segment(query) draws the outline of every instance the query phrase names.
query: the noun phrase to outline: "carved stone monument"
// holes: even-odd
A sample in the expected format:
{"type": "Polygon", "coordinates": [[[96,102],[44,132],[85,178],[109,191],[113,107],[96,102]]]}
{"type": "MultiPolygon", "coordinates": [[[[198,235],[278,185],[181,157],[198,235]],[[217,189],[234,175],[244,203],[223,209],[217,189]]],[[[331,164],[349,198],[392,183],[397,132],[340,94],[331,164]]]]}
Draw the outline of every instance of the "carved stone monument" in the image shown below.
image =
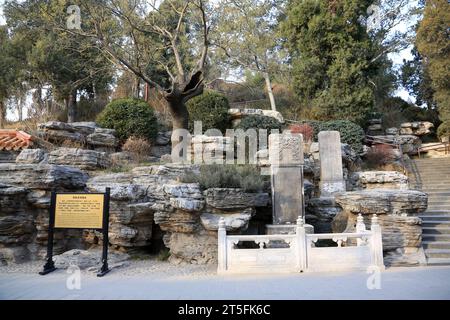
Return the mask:
{"type": "Polygon", "coordinates": [[[342,161],[341,146],[340,135],[338,131],[322,131],[318,133],[320,161],[320,187],[321,197],[331,197],[336,192],[346,191],[345,182],[343,178],[342,161]]]}
{"type": "MultiPolygon", "coordinates": [[[[303,142],[301,134],[293,134],[289,132],[285,132],[281,134],[271,134],[269,137],[269,162],[271,166],[272,204],[273,218],[273,225],[266,225],[268,234],[276,234],[295,233],[295,225],[299,216],[304,218],[304,200],[303,177],[303,165],[304,161],[303,150],[303,142]]],[[[313,228],[310,225],[308,229],[313,228]]]]}

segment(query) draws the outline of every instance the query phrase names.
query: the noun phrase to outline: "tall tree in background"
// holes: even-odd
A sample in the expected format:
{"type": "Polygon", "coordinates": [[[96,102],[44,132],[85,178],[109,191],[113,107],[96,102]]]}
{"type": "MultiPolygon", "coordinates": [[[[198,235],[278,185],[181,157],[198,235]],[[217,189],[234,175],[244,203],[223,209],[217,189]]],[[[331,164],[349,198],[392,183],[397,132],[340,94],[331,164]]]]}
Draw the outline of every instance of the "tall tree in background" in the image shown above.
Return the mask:
{"type": "Polygon", "coordinates": [[[417,31],[416,45],[419,53],[423,58],[422,62],[431,81],[431,87],[433,91],[433,99],[436,103],[439,111],[439,116],[442,121],[450,121],[450,28],[450,5],[447,0],[428,0],[425,4],[424,15],[417,31]]]}
{"type": "MultiPolygon", "coordinates": [[[[91,44],[109,57],[118,67],[126,69],[153,88],[155,88],[164,96],[173,119],[173,129],[188,128],[189,114],[185,104],[190,99],[202,93],[204,86],[204,75],[209,45],[209,37],[210,25],[207,19],[208,1],[196,0],[187,1],[177,0],[153,1],[133,0],[128,1],[114,0],[99,1],[80,3],[83,21],[88,20],[87,26],[82,24],[82,30],[66,30],[70,33],[83,36],[91,40],[91,44]],[[112,26],[108,21],[113,21],[112,26]]],[[[173,146],[178,141],[175,137],[173,146]]]]}
{"type": "Polygon", "coordinates": [[[22,39],[26,46],[27,53],[22,57],[22,63],[26,66],[28,74],[27,81],[31,83],[45,82],[50,85],[55,98],[65,104],[69,122],[77,121],[77,97],[83,92],[89,95],[104,90],[112,79],[112,72],[111,63],[96,49],[92,47],[91,42],[81,36],[71,34],[50,27],[54,21],[65,21],[67,14],[66,8],[71,2],[63,0],[45,2],[30,0],[27,1],[8,1],[5,5],[5,15],[8,27],[13,39],[22,39]]]}
{"type": "Polygon", "coordinates": [[[374,97],[373,86],[369,79],[377,73],[377,66],[372,62],[376,56],[376,49],[360,19],[367,16],[367,9],[371,1],[363,0],[347,0],[337,1],[315,0],[291,0],[288,6],[287,16],[283,26],[286,43],[292,57],[292,71],[294,79],[293,86],[302,103],[311,108],[315,117],[320,120],[339,119],[346,119],[361,123],[374,106],[374,97]]]}
{"type": "Polygon", "coordinates": [[[6,26],[0,26],[0,104],[0,128],[3,128],[6,122],[6,118],[7,104],[8,100],[14,97],[18,98],[22,96],[21,83],[23,68],[23,63],[21,60],[21,52],[20,47],[16,45],[9,35],[6,26]]]}
{"type": "Polygon", "coordinates": [[[214,43],[215,47],[219,48],[218,54],[223,53],[225,59],[231,67],[237,67],[255,72],[261,74],[264,78],[272,110],[276,110],[276,104],[272,88],[271,75],[275,70],[277,63],[277,52],[280,48],[279,41],[277,35],[278,18],[280,14],[281,6],[286,1],[274,0],[222,0],[217,3],[218,16],[219,24],[214,39],[214,43]]]}

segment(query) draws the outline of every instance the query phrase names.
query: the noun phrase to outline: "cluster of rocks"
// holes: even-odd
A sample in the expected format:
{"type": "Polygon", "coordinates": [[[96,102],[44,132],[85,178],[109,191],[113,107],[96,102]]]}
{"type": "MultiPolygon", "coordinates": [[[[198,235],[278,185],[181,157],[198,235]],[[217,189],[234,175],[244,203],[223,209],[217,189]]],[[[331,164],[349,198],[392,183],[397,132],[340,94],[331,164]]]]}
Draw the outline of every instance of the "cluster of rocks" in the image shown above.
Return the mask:
{"type": "Polygon", "coordinates": [[[401,125],[398,133],[401,135],[408,135],[423,136],[428,134],[431,133],[431,129],[435,127],[434,126],[433,123],[425,121],[418,121],[416,122],[410,122],[402,123],[401,125]]]}
{"type": "Polygon", "coordinates": [[[58,145],[65,143],[71,143],[86,147],[94,150],[108,152],[114,152],[118,144],[118,140],[115,136],[115,130],[111,129],[100,128],[95,122],[78,122],[68,123],[56,121],[50,121],[48,122],[39,124],[37,135],[42,138],[58,145]]]}
{"type": "Polygon", "coordinates": [[[408,189],[408,178],[407,176],[396,171],[358,171],[352,173],[349,177],[350,190],[371,189],[396,189],[403,190],[408,189]]]}
{"type": "MultiPolygon", "coordinates": [[[[170,261],[174,262],[205,263],[215,263],[217,256],[217,231],[219,218],[224,216],[229,232],[238,233],[247,229],[250,219],[255,213],[255,208],[268,205],[271,197],[266,193],[246,193],[239,189],[229,188],[215,188],[202,191],[197,183],[178,183],[178,178],[186,172],[198,170],[197,166],[168,164],[164,166],[137,167],[129,173],[112,174],[93,177],[87,183],[88,190],[94,192],[103,192],[106,186],[111,188],[111,194],[110,217],[111,221],[110,234],[110,243],[117,249],[124,249],[148,246],[152,240],[152,223],[157,224],[164,233],[163,240],[165,244],[170,250],[170,261]]],[[[101,234],[89,231],[85,238],[88,243],[101,243],[101,234]]]]}
{"type": "Polygon", "coordinates": [[[413,135],[377,135],[373,137],[373,144],[379,144],[388,143],[396,145],[400,145],[403,153],[410,154],[416,154],[422,143],[420,137],[413,135]]]}
{"type": "MultiPolygon", "coordinates": [[[[59,165],[48,164],[0,163],[0,263],[5,263],[9,261],[19,263],[31,258],[44,258],[46,251],[48,224],[48,210],[50,202],[51,189],[56,188],[60,191],[83,191],[88,177],[85,173],[76,168],[59,165]]],[[[55,253],[64,252],[67,246],[76,247],[81,245],[81,234],[76,230],[57,230],[55,234],[55,253]]]]}
{"type": "Polygon", "coordinates": [[[426,210],[427,206],[427,194],[416,190],[402,190],[372,189],[339,193],[335,195],[335,201],[342,207],[342,211],[336,215],[333,221],[333,232],[354,232],[355,228],[357,215],[362,213],[366,226],[370,226],[370,217],[374,214],[378,215],[382,233],[383,248],[385,257],[384,261],[387,266],[406,266],[426,264],[425,256],[421,246],[422,240],[422,235],[421,220],[418,215],[426,210]]]}
{"type": "Polygon", "coordinates": [[[367,129],[367,134],[370,135],[412,135],[420,137],[431,133],[431,129],[434,128],[433,123],[426,121],[418,121],[401,123],[399,128],[395,127],[391,127],[384,130],[382,124],[382,119],[369,119],[369,125],[367,129]]]}
{"type": "Polygon", "coordinates": [[[22,150],[15,160],[16,163],[23,164],[43,164],[64,165],[87,170],[94,170],[108,168],[111,164],[111,159],[108,153],[99,151],[75,148],[70,148],[60,147],[62,148],[57,148],[49,152],[43,149],[26,149],[22,150]]]}
{"type": "Polygon", "coordinates": [[[241,120],[243,118],[250,115],[258,115],[270,117],[274,118],[280,122],[280,123],[284,123],[284,119],[281,113],[277,111],[270,110],[254,109],[246,109],[232,108],[228,110],[228,112],[231,118],[233,127],[237,126],[241,120]]]}

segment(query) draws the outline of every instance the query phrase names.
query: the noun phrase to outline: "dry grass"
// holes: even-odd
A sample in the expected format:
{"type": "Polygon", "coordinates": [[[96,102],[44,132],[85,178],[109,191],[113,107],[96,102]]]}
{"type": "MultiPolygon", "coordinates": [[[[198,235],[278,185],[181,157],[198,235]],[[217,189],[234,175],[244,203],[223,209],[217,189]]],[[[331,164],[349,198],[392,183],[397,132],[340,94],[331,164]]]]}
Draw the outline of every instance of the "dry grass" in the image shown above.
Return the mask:
{"type": "Polygon", "coordinates": [[[151,148],[151,144],[148,140],[144,138],[136,137],[133,136],[128,138],[122,147],[122,151],[125,151],[129,153],[135,163],[140,163],[144,161],[150,154],[151,148]]]}

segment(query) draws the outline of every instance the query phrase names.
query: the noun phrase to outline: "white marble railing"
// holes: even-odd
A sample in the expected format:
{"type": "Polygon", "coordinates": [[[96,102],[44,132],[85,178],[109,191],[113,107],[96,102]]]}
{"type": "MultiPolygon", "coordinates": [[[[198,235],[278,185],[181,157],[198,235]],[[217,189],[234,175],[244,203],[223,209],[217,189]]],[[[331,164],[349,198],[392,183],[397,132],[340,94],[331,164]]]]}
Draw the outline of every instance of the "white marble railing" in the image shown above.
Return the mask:
{"type": "Polygon", "coordinates": [[[219,223],[218,238],[218,273],[253,273],[266,272],[270,273],[287,272],[320,271],[351,270],[365,270],[369,267],[375,266],[384,270],[381,234],[381,229],[378,223],[378,219],[375,214],[371,220],[371,230],[366,230],[361,214],[357,217],[356,233],[348,233],[306,234],[302,218],[297,219],[296,233],[285,235],[226,235],[225,222],[222,218],[219,223]],[[316,242],[327,238],[337,243],[337,247],[315,247],[316,242]],[[252,242],[256,244],[255,248],[240,248],[236,245],[240,242],[252,242]]]}

